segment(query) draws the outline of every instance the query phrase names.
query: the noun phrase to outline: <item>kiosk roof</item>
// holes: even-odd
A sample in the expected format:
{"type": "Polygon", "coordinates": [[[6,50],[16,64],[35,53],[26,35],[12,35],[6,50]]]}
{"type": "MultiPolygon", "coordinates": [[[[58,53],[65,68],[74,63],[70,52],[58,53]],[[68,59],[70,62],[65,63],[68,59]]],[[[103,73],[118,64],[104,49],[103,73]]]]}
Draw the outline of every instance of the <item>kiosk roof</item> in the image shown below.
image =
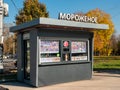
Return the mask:
{"type": "Polygon", "coordinates": [[[13,32],[18,32],[22,30],[25,30],[38,27],[41,28],[39,27],[50,28],[64,28],[62,29],[66,28],[64,29],[69,28],[75,28],[79,30],[79,28],[95,29],[103,29],[101,30],[109,29],[109,26],[106,24],[102,24],[88,23],[80,22],[72,21],[62,20],[47,18],[41,18],[43,17],[36,19],[29,22],[24,23],[17,26],[14,26],[10,28],[10,31],[13,32]]]}

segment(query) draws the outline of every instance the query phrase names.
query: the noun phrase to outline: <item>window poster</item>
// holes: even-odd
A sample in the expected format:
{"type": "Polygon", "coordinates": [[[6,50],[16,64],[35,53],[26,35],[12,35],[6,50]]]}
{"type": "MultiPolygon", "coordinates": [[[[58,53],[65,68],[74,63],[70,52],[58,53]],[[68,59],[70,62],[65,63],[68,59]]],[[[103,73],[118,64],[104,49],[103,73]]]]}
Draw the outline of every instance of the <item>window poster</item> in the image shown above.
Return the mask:
{"type": "Polygon", "coordinates": [[[40,52],[43,53],[59,53],[59,41],[49,40],[43,40],[41,41],[40,42],[40,52]]]}
{"type": "Polygon", "coordinates": [[[87,48],[86,43],[85,41],[72,41],[71,44],[71,49],[72,53],[86,53],[87,52],[87,48]]]}
{"type": "Polygon", "coordinates": [[[86,56],[72,56],[72,61],[76,61],[83,60],[87,60],[89,58],[86,56]]]}
{"type": "Polygon", "coordinates": [[[40,40],[40,63],[54,62],[60,62],[60,58],[59,49],[59,41],[55,40],[40,40]]]}
{"type": "Polygon", "coordinates": [[[51,57],[47,58],[43,57],[45,58],[41,58],[40,62],[42,63],[49,62],[60,62],[60,57],[51,57]]]}

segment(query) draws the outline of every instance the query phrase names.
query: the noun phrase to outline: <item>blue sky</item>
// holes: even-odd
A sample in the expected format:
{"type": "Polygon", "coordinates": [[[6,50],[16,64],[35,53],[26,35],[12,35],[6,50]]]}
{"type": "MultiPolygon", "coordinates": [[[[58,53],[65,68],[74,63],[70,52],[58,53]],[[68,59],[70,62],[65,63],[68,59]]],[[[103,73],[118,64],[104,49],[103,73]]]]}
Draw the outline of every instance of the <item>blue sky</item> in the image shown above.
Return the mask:
{"type": "MultiPolygon", "coordinates": [[[[59,12],[68,13],[82,12],[85,13],[89,11],[90,10],[92,10],[98,8],[101,10],[105,11],[106,13],[110,14],[115,27],[116,32],[120,34],[120,0],[38,0],[41,2],[45,4],[46,4],[47,8],[47,11],[49,11],[50,18],[58,18],[58,14],[59,12]]],[[[4,0],[4,2],[9,4],[9,17],[5,17],[4,20],[5,23],[13,23],[15,21],[15,17],[18,12],[18,11],[15,7],[11,1],[13,1],[11,0],[4,0]]],[[[19,9],[23,7],[23,1],[25,0],[13,0],[15,2],[17,8],[19,9]]]]}

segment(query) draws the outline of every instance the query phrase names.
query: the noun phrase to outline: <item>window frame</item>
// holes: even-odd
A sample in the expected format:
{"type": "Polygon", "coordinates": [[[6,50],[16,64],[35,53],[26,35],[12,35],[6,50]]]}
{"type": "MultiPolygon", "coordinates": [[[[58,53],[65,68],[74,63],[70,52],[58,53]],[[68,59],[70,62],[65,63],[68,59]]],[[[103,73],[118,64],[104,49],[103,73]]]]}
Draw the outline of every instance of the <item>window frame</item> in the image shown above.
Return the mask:
{"type": "Polygon", "coordinates": [[[39,51],[38,49],[39,56],[39,60],[38,58],[39,62],[38,60],[40,66],[41,65],[58,65],[67,64],[71,64],[75,63],[73,64],[78,63],[87,63],[91,62],[90,59],[90,50],[89,52],[90,49],[89,44],[90,46],[89,41],[89,39],[84,39],[70,38],[63,38],[59,37],[61,38],[56,37],[58,38],[54,37],[40,37],[39,40],[39,49],[38,47],[39,51]],[[87,49],[86,52],[87,50],[87,60],[80,60],[72,61],[72,52],[70,52],[71,54],[71,60],[69,61],[63,61],[62,58],[62,54],[61,49],[63,45],[62,43],[65,39],[65,41],[70,41],[70,46],[72,43],[72,41],[80,41],[87,42],[87,47],[86,45],[87,49]],[[41,57],[40,46],[40,42],[41,40],[45,40],[50,41],[48,40],[53,41],[59,41],[59,50],[60,58],[60,62],[41,62],[43,63],[40,62],[41,60],[40,61],[41,57]]]}
{"type": "Polygon", "coordinates": [[[73,60],[76,61],[90,61],[90,56],[89,56],[90,54],[89,51],[90,53],[89,48],[90,43],[89,45],[89,40],[84,40],[80,39],[82,40],[71,40],[71,61],[73,61],[72,58],[72,54],[76,54],[74,53],[72,53],[72,42],[86,42],[86,52],[80,52],[78,53],[77,51],[77,54],[87,54],[86,57],[87,55],[87,60],[73,60]]]}
{"type": "MultiPolygon", "coordinates": [[[[44,54],[40,52],[41,48],[41,41],[57,41],[59,45],[58,49],[59,47],[59,51],[58,54],[60,54],[60,40],[55,40],[49,39],[51,40],[46,39],[48,40],[44,39],[46,40],[42,39],[39,39],[39,53],[40,57],[39,58],[39,62],[40,64],[45,63],[56,63],[61,61],[61,57],[59,55],[58,57],[60,57],[60,60],[55,62],[54,60],[54,62],[50,62],[48,61],[44,62],[41,60],[42,58],[41,54],[44,54]]],[[[54,54],[56,53],[52,53],[50,54],[54,54]]],[[[51,57],[51,58],[55,58],[55,57],[51,57]]],[[[43,53],[46,54],[47,54],[47,53],[43,53]]],[[[49,54],[50,53],[48,53],[48,54],[49,54]]],[[[57,58],[57,55],[56,57],[57,58]]],[[[46,58],[47,58],[47,57],[46,56],[46,58]]]]}

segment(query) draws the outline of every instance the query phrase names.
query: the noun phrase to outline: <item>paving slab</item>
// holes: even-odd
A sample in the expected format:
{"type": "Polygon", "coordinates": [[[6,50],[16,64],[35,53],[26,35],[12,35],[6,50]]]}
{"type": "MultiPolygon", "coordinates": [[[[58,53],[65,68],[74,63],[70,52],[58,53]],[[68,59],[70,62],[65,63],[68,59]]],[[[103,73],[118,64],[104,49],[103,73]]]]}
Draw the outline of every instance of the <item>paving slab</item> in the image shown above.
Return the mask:
{"type": "Polygon", "coordinates": [[[1,86],[9,89],[10,90],[120,90],[120,74],[108,73],[95,73],[94,72],[93,77],[91,80],[86,80],[71,82],[64,83],[53,85],[42,87],[37,88],[33,87],[31,87],[31,86],[24,83],[16,82],[9,82],[1,84],[0,85],[1,86]]]}

